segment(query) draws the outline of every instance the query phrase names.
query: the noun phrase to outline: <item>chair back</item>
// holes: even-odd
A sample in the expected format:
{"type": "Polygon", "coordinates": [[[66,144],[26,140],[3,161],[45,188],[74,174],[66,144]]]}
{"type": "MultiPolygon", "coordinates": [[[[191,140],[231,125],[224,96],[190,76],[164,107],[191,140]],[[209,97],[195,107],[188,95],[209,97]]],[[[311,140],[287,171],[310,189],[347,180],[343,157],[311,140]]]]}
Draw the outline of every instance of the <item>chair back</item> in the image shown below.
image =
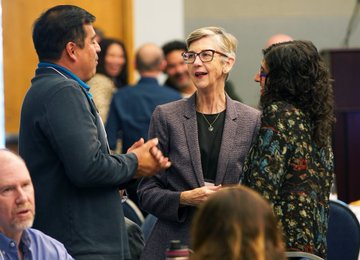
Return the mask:
{"type": "Polygon", "coordinates": [[[358,259],[360,244],[360,225],[358,220],[356,216],[348,206],[347,204],[339,200],[330,200],[330,207],[328,227],[327,240],[327,246],[328,250],[327,257],[328,260],[336,260],[341,259],[352,260],[356,260],[358,259]]]}
{"type": "Polygon", "coordinates": [[[310,253],[298,251],[288,251],[284,253],[289,260],[293,259],[300,260],[324,260],[324,259],[316,255],[310,253]]]}
{"type": "Polygon", "coordinates": [[[155,224],[157,220],[157,219],[154,215],[150,214],[148,214],[145,218],[144,222],[141,227],[142,231],[143,231],[145,243],[147,241],[155,224]]]}
{"type": "Polygon", "coordinates": [[[122,203],[124,214],[124,216],[136,223],[139,227],[141,227],[144,221],[144,217],[141,211],[133,201],[128,198],[122,203]]]}

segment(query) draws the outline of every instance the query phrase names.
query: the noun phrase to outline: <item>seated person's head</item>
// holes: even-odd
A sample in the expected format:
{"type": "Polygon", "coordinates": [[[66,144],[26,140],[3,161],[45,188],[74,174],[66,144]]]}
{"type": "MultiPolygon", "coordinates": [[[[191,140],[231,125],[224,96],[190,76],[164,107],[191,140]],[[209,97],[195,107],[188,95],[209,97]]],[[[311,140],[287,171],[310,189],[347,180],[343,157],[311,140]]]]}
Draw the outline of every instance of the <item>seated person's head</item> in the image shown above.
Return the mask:
{"type": "Polygon", "coordinates": [[[0,233],[1,233],[10,238],[16,239],[20,237],[24,229],[31,227],[33,223],[35,213],[34,190],[30,176],[24,161],[18,156],[8,150],[0,149],[0,233]]]}
{"type": "Polygon", "coordinates": [[[281,232],[278,230],[277,221],[268,202],[254,191],[243,186],[233,186],[235,187],[225,188],[219,191],[209,198],[198,210],[193,220],[192,227],[192,248],[195,252],[190,259],[219,259],[224,260],[247,259],[251,260],[264,259],[285,259],[284,252],[284,246],[282,241],[281,232]]]}

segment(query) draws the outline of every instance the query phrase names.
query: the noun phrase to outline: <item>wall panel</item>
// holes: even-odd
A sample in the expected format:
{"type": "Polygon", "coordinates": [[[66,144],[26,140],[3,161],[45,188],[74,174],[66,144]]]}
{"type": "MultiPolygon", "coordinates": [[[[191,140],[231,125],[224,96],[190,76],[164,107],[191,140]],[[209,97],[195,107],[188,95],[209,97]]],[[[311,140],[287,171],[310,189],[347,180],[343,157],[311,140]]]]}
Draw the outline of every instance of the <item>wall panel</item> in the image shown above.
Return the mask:
{"type": "MultiPolygon", "coordinates": [[[[76,0],[58,1],[60,0],[2,0],[3,14],[4,76],[5,119],[5,128],[7,134],[17,134],[19,127],[19,119],[21,106],[25,93],[30,85],[30,81],[33,76],[38,61],[33,45],[31,35],[32,24],[37,17],[44,11],[52,6],[60,4],[71,4],[80,6],[96,16],[97,18],[95,25],[104,30],[106,36],[120,38],[125,42],[129,54],[133,53],[133,17],[132,0],[94,0],[90,1],[76,0]]],[[[132,55],[129,55],[130,59],[129,64],[133,64],[132,55]]],[[[130,65],[130,72],[134,68],[130,65]]]]}

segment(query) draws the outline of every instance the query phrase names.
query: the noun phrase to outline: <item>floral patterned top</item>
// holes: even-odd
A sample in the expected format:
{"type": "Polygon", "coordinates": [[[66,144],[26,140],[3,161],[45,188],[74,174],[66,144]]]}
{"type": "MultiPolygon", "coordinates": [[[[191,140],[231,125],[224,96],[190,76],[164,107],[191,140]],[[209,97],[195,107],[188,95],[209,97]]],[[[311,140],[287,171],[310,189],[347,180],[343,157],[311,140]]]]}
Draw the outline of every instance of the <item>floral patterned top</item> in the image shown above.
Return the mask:
{"type": "Polygon", "coordinates": [[[110,106],[111,101],[114,93],[115,93],[117,89],[113,81],[108,77],[102,74],[98,73],[86,83],[90,86],[90,91],[93,95],[93,99],[96,106],[99,111],[100,116],[104,124],[106,123],[110,106]]]}
{"type": "Polygon", "coordinates": [[[311,136],[312,124],[306,114],[292,105],[282,102],[276,102],[264,108],[258,137],[254,142],[244,165],[244,177],[243,184],[256,190],[270,201],[274,211],[278,218],[283,229],[286,246],[288,251],[300,251],[312,253],[326,259],[326,236],[328,221],[330,189],[334,175],[334,159],[331,147],[321,148],[316,145],[311,136]]]}

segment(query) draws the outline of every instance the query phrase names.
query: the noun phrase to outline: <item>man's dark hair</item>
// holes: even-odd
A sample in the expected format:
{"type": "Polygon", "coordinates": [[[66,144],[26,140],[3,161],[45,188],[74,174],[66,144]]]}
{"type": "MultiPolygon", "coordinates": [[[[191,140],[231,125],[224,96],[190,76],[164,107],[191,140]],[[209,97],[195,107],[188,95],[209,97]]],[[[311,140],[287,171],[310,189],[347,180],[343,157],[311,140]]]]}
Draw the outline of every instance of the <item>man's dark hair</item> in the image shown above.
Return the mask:
{"type": "Polygon", "coordinates": [[[166,58],[167,54],[175,50],[182,50],[186,51],[187,49],[186,43],[184,41],[174,40],[175,41],[171,41],[163,45],[162,48],[165,56],[166,58]]]}
{"type": "Polygon", "coordinates": [[[94,16],[85,10],[79,7],[71,5],[59,5],[46,10],[35,22],[33,28],[33,40],[36,51],[40,61],[57,61],[60,57],[65,47],[68,42],[73,42],[83,49],[84,46],[84,41],[86,34],[83,24],[92,24],[95,20],[95,16],[94,16]]]}

